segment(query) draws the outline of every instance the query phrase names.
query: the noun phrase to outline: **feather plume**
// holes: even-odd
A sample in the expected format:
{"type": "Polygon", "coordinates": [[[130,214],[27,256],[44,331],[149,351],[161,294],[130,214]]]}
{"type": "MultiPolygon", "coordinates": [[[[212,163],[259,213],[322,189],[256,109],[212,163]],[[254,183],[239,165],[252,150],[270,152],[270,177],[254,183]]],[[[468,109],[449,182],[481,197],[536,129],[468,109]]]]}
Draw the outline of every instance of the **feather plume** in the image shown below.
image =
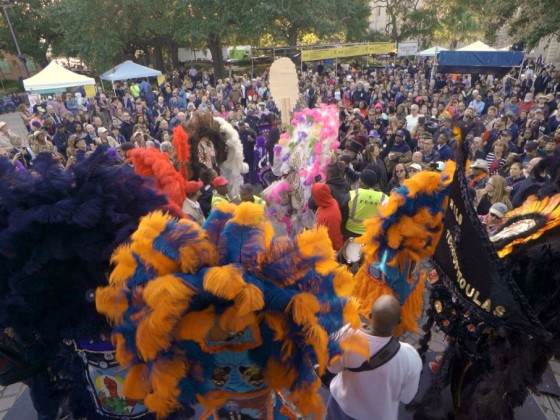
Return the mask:
{"type": "Polygon", "coordinates": [[[123,388],[123,394],[128,397],[142,401],[151,390],[149,386],[150,383],[148,379],[149,372],[146,364],[137,364],[130,369],[125,380],[123,388]]]}
{"type": "Polygon", "coordinates": [[[146,407],[162,416],[166,416],[180,407],[176,399],[180,393],[179,384],[180,380],[186,376],[187,368],[184,362],[177,357],[172,359],[160,359],[155,362],[150,371],[150,381],[153,386],[153,392],[147,395],[144,401],[146,407]]]}
{"type": "Polygon", "coordinates": [[[128,151],[128,156],[134,166],[135,172],[143,176],[152,178],[156,181],[157,188],[168,196],[171,202],[181,207],[186,196],[185,185],[185,179],[176,171],[171,162],[168,155],[153,148],[136,148],[128,151]]]}
{"type": "Polygon", "coordinates": [[[188,180],[188,175],[187,166],[190,161],[190,147],[188,135],[183,126],[180,124],[175,126],[173,130],[172,142],[179,161],[180,165],[179,171],[185,180],[188,180]]]}
{"type": "Polygon", "coordinates": [[[204,340],[213,326],[215,325],[216,317],[213,306],[209,306],[205,310],[196,312],[191,312],[185,315],[180,321],[177,327],[177,339],[183,341],[191,340],[197,343],[201,344],[204,340]]]}
{"type": "Polygon", "coordinates": [[[205,275],[203,286],[206,291],[224,299],[230,300],[234,300],[246,284],[242,276],[239,268],[233,265],[226,265],[228,266],[215,267],[208,269],[205,275]]]}

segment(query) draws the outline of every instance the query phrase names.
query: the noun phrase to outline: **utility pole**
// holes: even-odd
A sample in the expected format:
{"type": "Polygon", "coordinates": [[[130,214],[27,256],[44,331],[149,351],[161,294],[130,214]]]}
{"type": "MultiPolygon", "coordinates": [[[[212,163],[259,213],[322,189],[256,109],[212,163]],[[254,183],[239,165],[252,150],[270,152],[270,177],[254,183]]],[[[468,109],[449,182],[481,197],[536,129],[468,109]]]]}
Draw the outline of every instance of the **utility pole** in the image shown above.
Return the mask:
{"type": "Polygon", "coordinates": [[[22,53],[19,46],[15,32],[12,26],[11,21],[7,12],[7,7],[13,7],[13,4],[1,4],[0,7],[3,10],[5,18],[9,28],[15,44],[18,54],[18,58],[22,61],[28,78],[30,77],[29,71],[27,65],[27,59],[22,53]]]}

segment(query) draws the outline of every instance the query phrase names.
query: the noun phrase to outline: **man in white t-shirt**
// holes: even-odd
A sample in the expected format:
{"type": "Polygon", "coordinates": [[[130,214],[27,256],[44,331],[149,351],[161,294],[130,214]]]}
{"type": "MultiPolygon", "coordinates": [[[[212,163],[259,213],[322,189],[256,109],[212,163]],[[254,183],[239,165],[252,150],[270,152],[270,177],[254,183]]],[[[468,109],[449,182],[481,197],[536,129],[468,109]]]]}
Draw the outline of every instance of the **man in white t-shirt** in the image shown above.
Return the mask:
{"type": "MultiPolygon", "coordinates": [[[[339,373],[330,384],[331,396],[328,403],[326,420],[397,420],[399,403],[409,403],[417,393],[422,366],[422,362],[416,350],[408,344],[401,342],[398,352],[389,361],[375,369],[361,372],[353,372],[345,369],[361,367],[365,360],[364,357],[351,351],[345,353],[328,368],[332,373],[339,373]]],[[[363,336],[369,343],[370,356],[372,356],[388,343],[396,326],[400,323],[400,305],[397,299],[390,295],[383,295],[376,300],[371,310],[372,324],[369,330],[349,330],[346,334],[354,333],[363,336]]]]}
{"type": "Polygon", "coordinates": [[[416,127],[418,125],[418,121],[420,116],[419,112],[419,108],[417,104],[413,104],[410,108],[411,113],[407,116],[406,117],[406,123],[407,123],[406,127],[409,132],[413,133],[413,131],[416,127]]]}

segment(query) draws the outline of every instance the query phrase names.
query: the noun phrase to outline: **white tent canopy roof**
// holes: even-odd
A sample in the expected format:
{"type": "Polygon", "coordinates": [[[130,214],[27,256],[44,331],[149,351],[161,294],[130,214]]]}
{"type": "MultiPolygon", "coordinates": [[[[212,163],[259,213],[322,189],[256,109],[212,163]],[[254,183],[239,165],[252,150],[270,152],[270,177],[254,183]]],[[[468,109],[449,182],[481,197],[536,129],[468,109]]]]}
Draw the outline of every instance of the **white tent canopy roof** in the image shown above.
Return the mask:
{"type": "Polygon", "coordinates": [[[101,75],[101,79],[111,81],[127,80],[131,79],[151,77],[156,77],[162,75],[160,71],[147,67],[140,65],[128,60],[118,65],[107,71],[101,75]]]}
{"type": "Polygon", "coordinates": [[[442,51],[448,51],[448,49],[439,46],[435,46],[428,49],[422,51],[417,54],[417,56],[428,57],[433,57],[438,53],[442,51]]]}
{"type": "Polygon", "coordinates": [[[39,73],[27,79],[23,80],[25,91],[37,93],[46,93],[64,90],[65,88],[89,85],[95,85],[95,79],[75,73],[59,65],[53,61],[39,73]]]}
{"type": "Polygon", "coordinates": [[[497,51],[497,50],[480,41],[476,41],[476,42],[458,49],[456,50],[459,51],[497,51]]]}

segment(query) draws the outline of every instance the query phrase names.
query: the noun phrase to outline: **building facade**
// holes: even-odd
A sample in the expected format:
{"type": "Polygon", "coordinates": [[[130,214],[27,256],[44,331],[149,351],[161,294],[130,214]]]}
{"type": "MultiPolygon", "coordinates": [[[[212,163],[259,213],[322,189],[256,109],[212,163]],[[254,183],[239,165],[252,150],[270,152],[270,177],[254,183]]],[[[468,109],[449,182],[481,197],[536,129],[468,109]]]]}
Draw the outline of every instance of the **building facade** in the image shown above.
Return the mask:
{"type": "MultiPolygon", "coordinates": [[[[23,62],[15,55],[5,51],[0,51],[0,78],[3,80],[14,80],[25,79],[28,77],[23,62]]],[[[34,62],[33,58],[27,58],[27,67],[29,72],[29,76],[33,76],[41,70],[40,66],[34,62]]]]}

